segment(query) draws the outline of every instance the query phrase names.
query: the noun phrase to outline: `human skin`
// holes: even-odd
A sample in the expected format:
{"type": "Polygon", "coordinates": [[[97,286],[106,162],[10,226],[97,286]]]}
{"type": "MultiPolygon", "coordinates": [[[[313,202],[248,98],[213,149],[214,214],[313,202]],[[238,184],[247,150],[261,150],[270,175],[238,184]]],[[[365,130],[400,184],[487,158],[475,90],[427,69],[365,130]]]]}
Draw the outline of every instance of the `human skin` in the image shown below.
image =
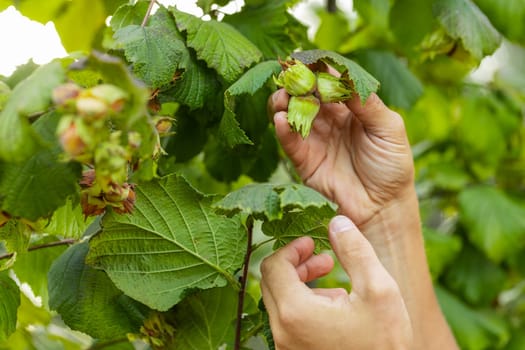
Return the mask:
{"type": "Polygon", "coordinates": [[[339,206],[339,213],[351,219],[370,243],[382,264],[397,283],[410,317],[414,338],[414,349],[458,349],[457,345],[441,312],[434,292],[425,254],[420,222],[418,202],[414,186],[414,170],[412,156],[403,121],[400,115],[387,108],[377,95],[371,94],[364,105],[356,95],[345,103],[323,104],[309,135],[305,140],[297,133],[291,131],[286,119],[289,96],[284,89],[280,89],[269,99],[269,108],[274,117],[276,133],[281,144],[305,184],[319,191],[339,206]]]}
{"type": "Polygon", "coordinates": [[[334,263],[330,255],[313,255],[314,243],[310,237],[302,237],[292,242],[265,260],[261,266],[262,275],[261,284],[264,302],[268,311],[276,348],[280,350],[317,350],[321,349],[340,350],[356,349],[363,350],[404,350],[412,348],[412,332],[407,310],[396,283],[382,265],[369,242],[347,217],[338,216],[330,222],[329,236],[332,247],[342,266],[352,280],[352,291],[349,295],[344,288],[326,289],[311,289],[304,284],[323,275],[332,269],[334,263]]]}

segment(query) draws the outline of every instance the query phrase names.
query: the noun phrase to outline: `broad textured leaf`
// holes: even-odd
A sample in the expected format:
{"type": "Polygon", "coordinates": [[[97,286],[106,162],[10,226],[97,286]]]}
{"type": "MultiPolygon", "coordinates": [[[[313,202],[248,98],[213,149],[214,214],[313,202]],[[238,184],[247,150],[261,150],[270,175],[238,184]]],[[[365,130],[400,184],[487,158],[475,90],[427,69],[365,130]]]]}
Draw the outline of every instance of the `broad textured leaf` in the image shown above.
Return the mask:
{"type": "Polygon", "coordinates": [[[389,105],[405,109],[410,109],[421,96],[423,93],[423,86],[416,76],[391,52],[372,50],[364,50],[356,53],[356,58],[359,62],[361,66],[376,77],[382,83],[378,93],[385,103],[389,105]]]}
{"type": "Polygon", "coordinates": [[[491,21],[492,24],[509,39],[520,42],[521,44],[525,43],[525,0],[507,0],[503,1],[483,0],[474,0],[479,7],[487,16],[491,21]]]}
{"type": "Polygon", "coordinates": [[[258,184],[250,184],[230,193],[214,205],[217,211],[229,215],[233,215],[240,212],[247,215],[251,215],[260,220],[269,221],[282,218],[283,213],[297,209],[305,209],[311,207],[323,210],[327,209],[333,212],[334,210],[333,204],[313,189],[299,184],[293,184],[277,185],[269,183],[260,183],[258,184]]]}
{"type": "Polygon", "coordinates": [[[225,111],[219,127],[219,132],[223,139],[229,147],[233,147],[239,144],[253,144],[240,127],[235,117],[235,96],[243,94],[248,94],[253,95],[267,82],[272,75],[279,73],[281,69],[280,64],[276,61],[265,61],[255,66],[242,75],[239,79],[226,90],[224,94],[224,101],[225,111]]]}
{"type": "Polygon", "coordinates": [[[0,341],[6,340],[10,334],[14,332],[16,328],[17,318],[17,310],[20,304],[20,292],[16,283],[8,276],[7,272],[0,272],[0,341]]]}
{"type": "Polygon", "coordinates": [[[262,226],[262,230],[264,234],[275,238],[275,242],[272,248],[275,250],[287,244],[297,238],[304,236],[309,236],[313,238],[316,243],[316,252],[325,249],[331,249],[330,243],[328,237],[328,225],[330,220],[336,213],[330,208],[319,209],[319,208],[310,207],[304,210],[285,213],[281,219],[277,220],[264,222],[262,226]]]}
{"type": "Polygon", "coordinates": [[[347,70],[351,79],[354,83],[354,87],[363,104],[365,102],[370,94],[377,91],[380,84],[376,79],[360,66],[352,60],[331,51],[321,50],[308,50],[293,53],[291,56],[301,61],[306,64],[309,64],[317,62],[321,60],[325,61],[336,68],[341,72],[347,70]]]}
{"type": "Polygon", "coordinates": [[[484,56],[492,54],[499,46],[501,42],[501,36],[492,25],[484,13],[470,0],[439,0],[434,3],[433,7],[433,11],[438,20],[452,38],[461,40],[465,49],[473,55],[478,60],[482,59],[484,56]]]}
{"type": "Polygon", "coordinates": [[[265,61],[258,64],[246,72],[234,83],[226,90],[225,95],[228,96],[237,96],[243,94],[247,94],[254,95],[273,75],[277,74],[281,71],[281,67],[278,61],[274,60],[268,60],[270,61],[265,61]]]}
{"type": "Polygon", "coordinates": [[[127,4],[120,6],[113,14],[110,22],[110,26],[115,32],[120,29],[132,25],[141,25],[145,15],[149,6],[149,2],[145,1],[139,1],[133,5],[127,4]]]}
{"type": "Polygon", "coordinates": [[[462,296],[464,300],[473,305],[481,305],[490,306],[495,300],[498,294],[505,286],[504,284],[506,276],[504,270],[486,258],[481,253],[470,246],[465,246],[459,256],[447,270],[444,276],[444,280],[447,286],[457,294],[462,296]]]}
{"type": "Polygon", "coordinates": [[[246,234],[240,223],[239,218],[226,218],[215,214],[211,208],[212,198],[204,196],[193,189],[183,178],[176,175],[170,175],[159,180],[141,184],[136,190],[137,198],[133,214],[126,216],[110,213],[105,216],[102,224],[103,231],[91,239],[88,262],[97,268],[104,269],[117,287],[133,298],[155,309],[163,311],[178,303],[190,289],[205,289],[237,283],[232,274],[243,264],[246,234]]]}
{"type": "Polygon", "coordinates": [[[99,339],[112,339],[125,336],[129,333],[137,333],[145,315],[142,314],[144,307],[131,299],[118,290],[104,272],[88,266],[84,263],[89,248],[88,243],[84,242],[71,247],[54,262],[48,274],[49,284],[49,305],[51,309],[58,311],[66,324],[73,329],[81,331],[99,339]]]}
{"type": "Polygon", "coordinates": [[[245,132],[241,129],[239,123],[235,117],[234,113],[227,106],[221,120],[218,131],[222,142],[224,142],[227,146],[231,148],[237,145],[247,144],[252,145],[253,143],[248,137],[245,132]]]}
{"type": "Polygon", "coordinates": [[[500,348],[506,344],[510,337],[508,326],[503,319],[492,311],[484,311],[471,309],[453,294],[438,285],[435,289],[440,305],[461,349],[470,350],[495,349],[500,348]]]}
{"type": "Polygon", "coordinates": [[[187,32],[187,45],[195,50],[199,59],[205,60],[209,67],[215,69],[226,81],[231,82],[238,78],[244,70],[261,59],[262,54],[256,46],[229,24],[212,20],[208,21],[204,21],[194,16],[172,9],[179,30],[187,32]]]}
{"type": "Polygon", "coordinates": [[[34,125],[34,129],[37,135],[48,144],[48,147],[43,147],[28,159],[19,163],[7,163],[0,175],[0,192],[4,196],[0,207],[9,214],[35,221],[40,218],[51,216],[54,210],[64,205],[68,197],[77,195],[78,187],[77,182],[80,176],[81,169],[78,163],[64,161],[60,159],[62,151],[54,133],[60,117],[57,113],[49,113],[39,118],[34,125]]]}
{"type": "Polygon", "coordinates": [[[119,29],[113,34],[117,44],[122,46],[127,59],[133,63],[133,70],[135,74],[146,82],[148,86],[156,88],[171,82],[174,77],[175,72],[185,50],[183,41],[179,40],[177,30],[172,17],[164,8],[161,8],[150,18],[147,26],[143,27],[139,25],[130,25],[119,29]]]}
{"type": "Polygon", "coordinates": [[[59,62],[55,61],[35,70],[33,74],[16,86],[12,92],[4,108],[0,113],[0,158],[10,161],[20,161],[26,159],[30,156],[38,149],[42,142],[32,128],[27,119],[31,114],[42,112],[50,106],[52,89],[62,83],[65,78],[65,74],[59,62]]]}
{"type": "MultiPolygon", "coordinates": [[[[48,296],[47,289],[47,273],[53,261],[57,258],[66,250],[67,246],[61,245],[62,246],[50,247],[21,254],[18,254],[16,262],[13,268],[19,280],[28,284],[35,295],[42,297],[43,305],[47,305],[48,296]]],[[[52,236],[47,236],[40,240],[32,242],[32,245],[39,245],[59,241],[59,238],[52,236]]]]}
{"type": "Polygon", "coordinates": [[[220,348],[224,344],[233,342],[234,334],[234,326],[233,322],[236,316],[236,311],[238,295],[230,286],[220,288],[213,288],[185,298],[177,307],[175,313],[175,321],[177,325],[174,348],[178,349],[199,350],[215,350],[220,348]]]}
{"type": "Polygon", "coordinates": [[[232,25],[261,50],[265,59],[274,59],[277,57],[287,57],[296,47],[288,32],[289,23],[287,13],[287,1],[283,0],[272,1],[267,1],[257,5],[245,5],[240,12],[225,17],[223,21],[232,25]]]}
{"type": "Polygon", "coordinates": [[[181,76],[175,80],[172,88],[161,92],[160,99],[174,100],[188,106],[192,109],[198,109],[210,104],[210,100],[217,98],[217,91],[221,90],[218,76],[216,72],[206,66],[205,62],[197,60],[187,48],[184,48],[185,52],[179,66],[182,71],[181,76]]]}
{"type": "Polygon", "coordinates": [[[503,192],[495,188],[487,186],[474,186],[466,189],[459,194],[459,200],[461,211],[461,219],[465,225],[470,240],[482,251],[495,262],[499,262],[507,256],[517,252],[525,243],[525,208],[512,200],[503,192]]]}
{"type": "Polygon", "coordinates": [[[462,246],[462,240],[457,236],[446,235],[430,229],[426,228],[423,230],[424,236],[425,249],[429,266],[433,279],[437,279],[448,265],[453,261],[460,251],[462,246]]]}
{"type": "Polygon", "coordinates": [[[77,203],[73,204],[69,198],[64,205],[56,210],[50,220],[48,225],[44,228],[47,234],[57,235],[62,237],[75,238],[81,238],[88,226],[93,222],[94,218],[92,217],[87,218],[83,215],[81,206],[77,203]]]}
{"type": "Polygon", "coordinates": [[[12,89],[13,89],[21,82],[30,76],[39,66],[39,65],[35,63],[31,58],[30,60],[23,64],[19,65],[16,69],[12,74],[12,75],[5,79],[5,83],[12,89]]]}

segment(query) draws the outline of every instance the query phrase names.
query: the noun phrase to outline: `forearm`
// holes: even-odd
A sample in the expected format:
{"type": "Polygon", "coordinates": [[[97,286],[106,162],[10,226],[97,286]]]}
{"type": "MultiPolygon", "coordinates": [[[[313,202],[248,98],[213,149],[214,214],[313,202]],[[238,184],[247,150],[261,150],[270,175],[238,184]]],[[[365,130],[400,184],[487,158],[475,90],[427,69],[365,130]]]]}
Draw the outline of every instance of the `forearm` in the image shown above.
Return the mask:
{"type": "Polygon", "coordinates": [[[411,190],[403,197],[397,199],[367,222],[359,227],[372,244],[382,262],[385,267],[398,283],[411,319],[415,340],[415,349],[457,349],[457,345],[441,311],[434,292],[425,253],[417,198],[415,190],[411,190]]]}

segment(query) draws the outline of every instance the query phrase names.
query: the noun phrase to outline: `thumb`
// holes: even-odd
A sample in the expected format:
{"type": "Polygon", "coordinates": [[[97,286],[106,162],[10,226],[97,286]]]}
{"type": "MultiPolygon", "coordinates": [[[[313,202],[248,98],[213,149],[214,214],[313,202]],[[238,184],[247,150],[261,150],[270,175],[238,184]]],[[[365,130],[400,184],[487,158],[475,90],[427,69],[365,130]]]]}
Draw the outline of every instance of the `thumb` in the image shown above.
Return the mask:
{"type": "Polygon", "coordinates": [[[352,291],[363,297],[369,296],[371,292],[382,290],[385,287],[392,285],[393,279],[389,274],[381,263],[369,241],[363,235],[351,220],[345,216],[338,215],[332,219],[329,226],[329,235],[331,244],[335,253],[343,268],[349,276],[352,282],[352,291]]]}

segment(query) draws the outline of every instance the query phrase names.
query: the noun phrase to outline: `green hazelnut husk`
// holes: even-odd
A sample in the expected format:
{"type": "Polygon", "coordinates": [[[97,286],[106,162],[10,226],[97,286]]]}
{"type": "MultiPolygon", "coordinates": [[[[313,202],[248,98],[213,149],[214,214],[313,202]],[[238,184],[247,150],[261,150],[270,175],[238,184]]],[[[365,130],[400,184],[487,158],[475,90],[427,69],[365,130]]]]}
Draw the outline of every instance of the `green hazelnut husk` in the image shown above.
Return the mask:
{"type": "Polygon", "coordinates": [[[352,97],[352,87],[346,79],[336,77],[328,73],[322,72],[317,72],[317,96],[322,103],[328,103],[341,102],[346,100],[352,97]]]}
{"type": "Polygon", "coordinates": [[[307,96],[291,96],[288,107],[288,122],[293,130],[300,133],[303,138],[306,138],[309,134],[314,120],[320,108],[320,102],[314,95],[309,95],[307,96]]]}
{"type": "Polygon", "coordinates": [[[316,87],[316,76],[307,66],[300,61],[292,59],[281,63],[283,70],[276,79],[274,76],[274,82],[279,86],[285,88],[289,95],[294,96],[303,96],[312,93],[316,87]]]}

